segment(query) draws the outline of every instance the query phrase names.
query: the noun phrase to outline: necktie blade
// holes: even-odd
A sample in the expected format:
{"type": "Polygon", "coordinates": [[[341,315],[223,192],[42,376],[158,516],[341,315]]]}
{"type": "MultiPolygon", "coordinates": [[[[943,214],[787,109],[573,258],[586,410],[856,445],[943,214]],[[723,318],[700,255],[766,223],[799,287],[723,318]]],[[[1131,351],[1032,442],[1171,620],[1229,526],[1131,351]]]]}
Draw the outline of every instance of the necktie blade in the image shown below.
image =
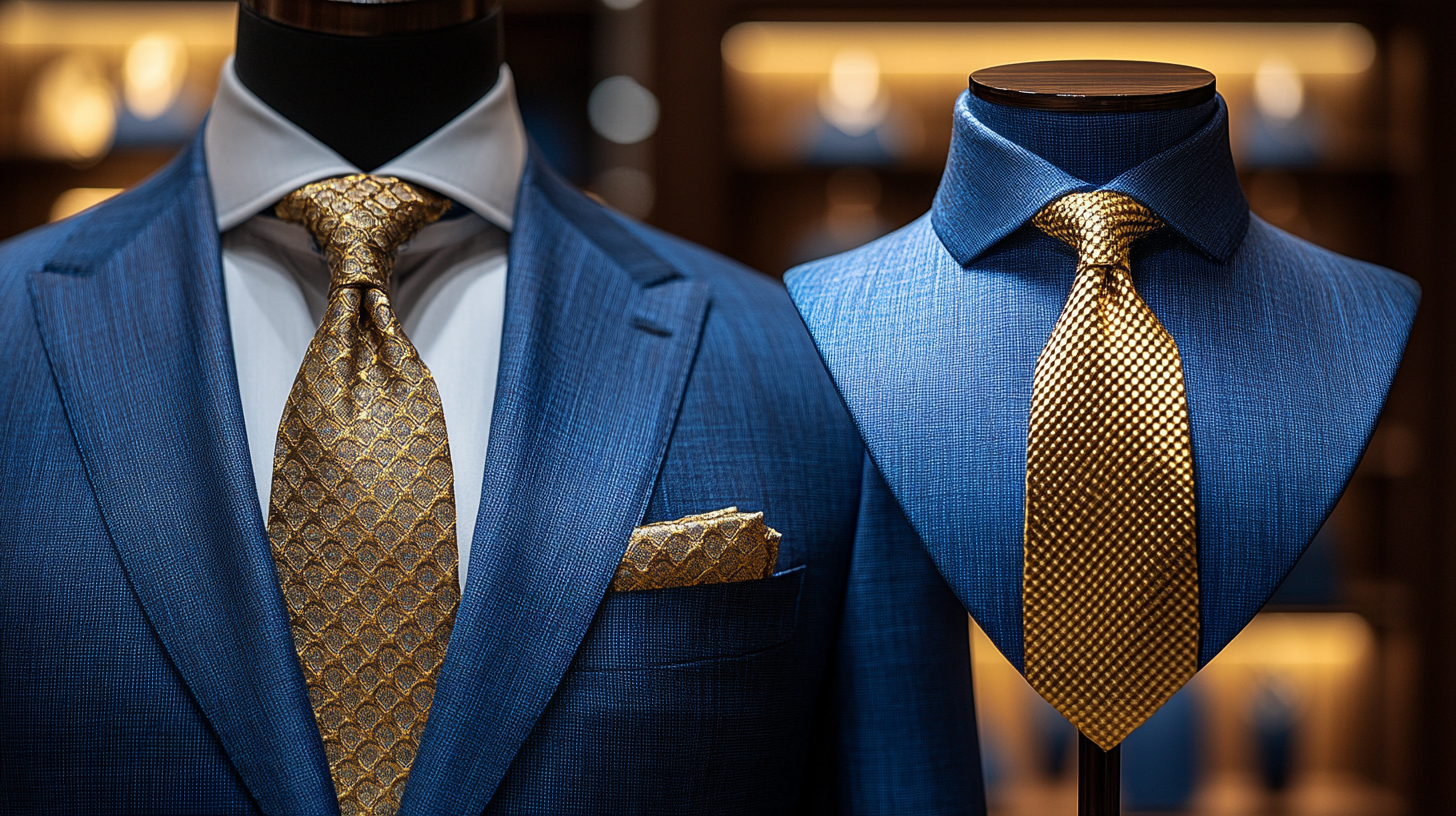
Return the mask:
{"type": "Polygon", "coordinates": [[[343,815],[396,813],[424,727],[459,602],[453,475],[443,411],[435,383],[392,311],[387,288],[397,247],[446,210],[450,202],[395,179],[354,175],[311,184],[285,198],[276,209],[280,217],[305,225],[330,260],[331,289],[324,319],[311,343],[285,407],[277,442],[268,529],[296,646],[343,815]]]}
{"type": "Polygon", "coordinates": [[[1121,194],[1101,191],[1068,195],[1047,206],[1032,223],[1078,250],[1078,270],[1069,298],[1036,366],[1028,430],[1024,549],[1023,608],[1026,677],[1034,688],[1104,751],[1116,746],[1196,673],[1199,635],[1196,504],[1190,434],[1181,359],[1174,341],[1134,289],[1129,263],[1131,243],[1162,223],[1139,203],[1121,194]]]}

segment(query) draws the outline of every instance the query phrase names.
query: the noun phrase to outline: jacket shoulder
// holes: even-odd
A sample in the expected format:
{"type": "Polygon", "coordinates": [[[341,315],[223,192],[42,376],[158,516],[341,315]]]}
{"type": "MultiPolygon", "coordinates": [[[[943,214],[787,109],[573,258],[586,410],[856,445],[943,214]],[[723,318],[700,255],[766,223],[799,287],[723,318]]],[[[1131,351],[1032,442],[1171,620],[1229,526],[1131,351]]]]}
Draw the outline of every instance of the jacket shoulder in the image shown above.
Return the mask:
{"type": "Polygon", "coordinates": [[[532,152],[523,179],[520,209],[541,200],[624,267],[636,268],[638,280],[650,286],[665,280],[660,273],[671,269],[670,275],[708,283],[717,313],[721,305],[741,303],[755,308],[735,310],[736,317],[746,320],[765,313],[775,319],[794,312],[781,283],[696,244],[634,220],[590,197],[561,177],[538,155],[532,152]]]}
{"type": "Polygon", "coordinates": [[[89,210],[64,220],[37,227],[0,243],[0,286],[9,286],[23,280],[31,272],[44,269],[57,252],[71,240],[82,239],[82,226],[93,213],[89,210]]]}
{"type": "Polygon", "coordinates": [[[143,181],[100,203],[68,218],[33,229],[0,244],[0,286],[15,285],[15,279],[25,280],[31,273],[47,269],[75,272],[93,265],[131,242],[152,224],[176,208],[185,198],[178,195],[181,185],[198,181],[200,152],[195,146],[184,151],[143,181]]]}
{"type": "Polygon", "coordinates": [[[685,276],[709,283],[716,302],[735,301],[762,311],[766,310],[776,319],[792,307],[782,283],[767,275],[692,242],[613,212],[612,216],[625,226],[636,237],[685,276]]]}
{"type": "Polygon", "coordinates": [[[712,300],[702,335],[698,374],[703,384],[719,394],[732,383],[750,386],[749,390],[776,406],[800,405],[791,414],[818,417],[818,430],[858,452],[858,439],[818,351],[781,282],[703,247],[613,213],[637,239],[686,278],[707,283],[712,300]]]}

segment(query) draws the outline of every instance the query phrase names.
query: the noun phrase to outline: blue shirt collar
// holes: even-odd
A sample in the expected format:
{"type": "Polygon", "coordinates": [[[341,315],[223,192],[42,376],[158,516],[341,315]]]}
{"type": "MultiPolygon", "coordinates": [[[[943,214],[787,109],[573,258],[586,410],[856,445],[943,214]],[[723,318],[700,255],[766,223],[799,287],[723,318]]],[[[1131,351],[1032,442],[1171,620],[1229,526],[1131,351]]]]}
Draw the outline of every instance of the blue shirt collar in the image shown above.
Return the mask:
{"type": "Polygon", "coordinates": [[[1249,210],[1239,184],[1229,147],[1227,108],[1220,96],[1214,116],[1189,138],[1141,163],[1099,188],[1070,175],[1039,156],[997,134],[972,116],[965,92],[956,103],[953,132],[946,170],[932,207],[931,220],[938,237],[960,264],[966,265],[1031,219],[1045,205],[1067,193],[1099,189],[1123,192],[1148,207],[1198,250],[1223,263],[1242,242],[1249,223],[1249,210]]]}

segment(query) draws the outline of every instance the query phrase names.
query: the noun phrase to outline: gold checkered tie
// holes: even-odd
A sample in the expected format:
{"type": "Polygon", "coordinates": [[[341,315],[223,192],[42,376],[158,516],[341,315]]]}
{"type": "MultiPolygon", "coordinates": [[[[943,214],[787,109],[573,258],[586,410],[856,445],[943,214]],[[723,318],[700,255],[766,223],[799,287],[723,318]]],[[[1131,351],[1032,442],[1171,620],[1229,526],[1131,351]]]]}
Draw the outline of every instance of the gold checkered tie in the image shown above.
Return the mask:
{"type": "Polygon", "coordinates": [[[285,407],[276,446],[268,529],[294,638],[343,816],[396,813],[429,711],[459,601],[453,476],[442,407],[434,381],[396,319],[388,293],[396,249],[451,206],[448,201],[393,178],[355,175],[310,184],[287,196],[275,209],[280,218],[304,225],[327,255],[331,281],[325,318],[309,346],[285,407]]]}
{"type": "Polygon", "coordinates": [[[1035,368],[1027,448],[1023,604],[1026,680],[1093,742],[1110,751],[1196,673],[1199,641],[1196,517],[1192,451],[1181,361],[1176,344],[1133,287],[1129,260],[1132,241],[1163,225],[1149,210],[1123,194],[1100,191],[1067,195],[1044,208],[1032,221],[1039,229],[1077,249],[1078,263],[1071,293],[1035,368]]]}

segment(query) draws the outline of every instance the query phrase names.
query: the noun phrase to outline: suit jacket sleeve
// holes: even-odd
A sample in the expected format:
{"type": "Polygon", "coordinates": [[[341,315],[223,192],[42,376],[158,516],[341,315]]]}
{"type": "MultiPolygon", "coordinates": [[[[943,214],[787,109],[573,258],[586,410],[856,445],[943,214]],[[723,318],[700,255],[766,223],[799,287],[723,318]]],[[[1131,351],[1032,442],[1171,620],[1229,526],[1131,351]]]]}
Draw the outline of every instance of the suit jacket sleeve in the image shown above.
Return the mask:
{"type": "Polygon", "coordinates": [[[872,462],[866,457],[858,522],[839,637],[826,682],[828,688],[820,714],[803,810],[807,812],[858,814],[984,814],[986,810],[972,696],[967,614],[938,572],[872,462]]]}

